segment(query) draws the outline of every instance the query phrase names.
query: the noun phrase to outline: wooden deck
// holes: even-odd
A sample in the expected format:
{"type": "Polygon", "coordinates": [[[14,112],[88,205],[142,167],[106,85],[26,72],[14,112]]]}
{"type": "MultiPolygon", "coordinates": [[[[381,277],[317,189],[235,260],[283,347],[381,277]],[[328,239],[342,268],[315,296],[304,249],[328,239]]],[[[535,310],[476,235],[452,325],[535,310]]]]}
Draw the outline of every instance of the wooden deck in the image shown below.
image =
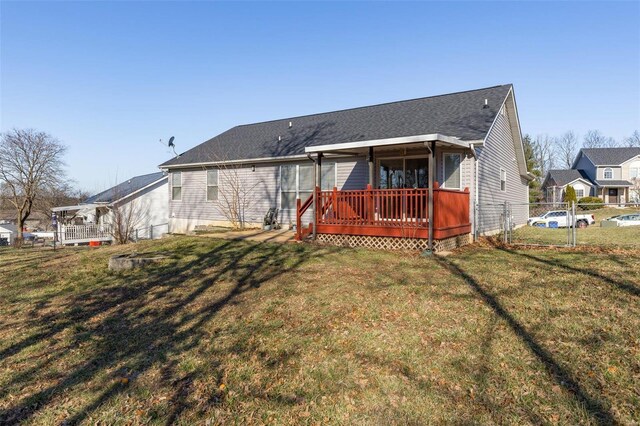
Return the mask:
{"type": "Polygon", "coordinates": [[[67,225],[62,227],[60,233],[59,238],[60,244],[84,244],[89,243],[92,241],[109,242],[113,240],[111,227],[108,225],[99,225],[90,224],[86,225],[67,225]]]}
{"type": "MultiPolygon", "coordinates": [[[[395,237],[427,239],[429,235],[429,218],[428,212],[429,190],[425,188],[413,189],[374,189],[339,191],[335,188],[331,191],[316,190],[317,207],[315,213],[316,233],[321,234],[336,234],[395,237]]],[[[438,188],[436,183],[433,192],[433,238],[437,240],[470,233],[471,229],[469,210],[469,190],[460,191],[438,188]]],[[[297,221],[298,239],[303,239],[312,232],[314,224],[310,223],[306,229],[302,225],[302,218],[307,209],[313,204],[313,196],[304,202],[298,201],[297,221]]]]}

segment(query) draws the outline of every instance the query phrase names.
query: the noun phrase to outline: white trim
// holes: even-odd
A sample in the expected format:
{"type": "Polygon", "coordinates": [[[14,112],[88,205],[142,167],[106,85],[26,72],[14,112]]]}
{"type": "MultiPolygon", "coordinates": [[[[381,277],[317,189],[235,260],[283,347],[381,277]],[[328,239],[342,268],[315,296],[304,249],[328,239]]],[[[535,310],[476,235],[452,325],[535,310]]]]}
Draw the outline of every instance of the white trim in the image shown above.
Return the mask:
{"type": "Polygon", "coordinates": [[[204,170],[205,172],[205,198],[206,202],[216,202],[219,200],[219,180],[220,169],[218,168],[209,168],[204,170]],[[208,188],[210,187],[217,187],[218,191],[216,195],[216,199],[209,199],[208,194],[208,188]],[[216,172],[216,184],[214,185],[209,185],[209,181],[208,176],[209,176],[209,172],[215,170],[216,172]]]}
{"type": "Polygon", "coordinates": [[[275,162],[288,162],[292,160],[307,159],[306,154],[300,154],[298,155],[276,157],[272,157],[256,158],[236,160],[202,162],[170,165],[161,165],[158,167],[162,170],[166,170],[180,168],[189,168],[205,166],[213,166],[231,164],[238,164],[242,165],[245,164],[250,165],[254,163],[275,162]]]}
{"type": "Polygon", "coordinates": [[[441,176],[442,180],[441,187],[448,189],[453,189],[462,190],[462,163],[463,159],[462,157],[462,153],[456,152],[451,152],[443,151],[441,154],[442,170],[442,174],[441,176]],[[445,155],[456,155],[460,158],[458,170],[459,176],[459,186],[456,188],[446,186],[446,178],[445,155]]]}
{"type": "Polygon", "coordinates": [[[311,153],[324,152],[333,151],[383,146],[389,146],[406,144],[438,141],[448,143],[465,148],[469,148],[469,142],[458,139],[454,137],[438,134],[429,134],[425,135],[420,135],[401,137],[351,142],[306,147],[304,152],[311,153]]]}
{"type": "Polygon", "coordinates": [[[582,178],[577,178],[565,184],[563,187],[565,187],[574,183],[575,182],[579,181],[586,184],[590,187],[592,187],[595,185],[582,178]]]}
{"type": "Polygon", "coordinates": [[[170,201],[175,202],[181,202],[182,200],[182,190],[183,186],[182,181],[182,171],[174,171],[170,173],[171,178],[169,179],[170,193],[170,201]],[[174,187],[173,178],[173,173],[180,173],[180,184],[179,188],[181,189],[180,194],[180,198],[178,199],[174,199],[173,192],[174,187]]]}
{"type": "Polygon", "coordinates": [[[95,208],[106,205],[106,203],[92,203],[90,204],[81,204],[73,206],[66,206],[54,207],[50,210],[54,212],[64,211],[83,210],[81,209],[95,208]]]}
{"type": "Polygon", "coordinates": [[[110,203],[106,203],[104,204],[112,205],[141,192],[142,191],[156,184],[161,181],[161,180],[167,178],[168,180],[168,175],[166,175],[161,178],[148,185],[122,197],[121,198],[110,203]]]}

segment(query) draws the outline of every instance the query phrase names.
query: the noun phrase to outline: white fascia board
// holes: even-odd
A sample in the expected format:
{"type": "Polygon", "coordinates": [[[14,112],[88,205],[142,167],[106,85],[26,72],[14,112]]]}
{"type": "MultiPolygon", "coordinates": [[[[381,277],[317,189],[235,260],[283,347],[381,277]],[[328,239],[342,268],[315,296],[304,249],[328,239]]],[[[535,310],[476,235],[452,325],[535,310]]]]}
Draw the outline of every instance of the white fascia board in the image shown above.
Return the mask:
{"type": "Polygon", "coordinates": [[[582,178],[577,178],[564,185],[565,187],[574,183],[578,181],[580,181],[586,184],[591,187],[591,186],[595,186],[593,184],[586,180],[582,178]]]}
{"type": "Polygon", "coordinates": [[[167,171],[173,169],[186,168],[203,167],[221,165],[227,165],[234,164],[238,165],[259,163],[280,162],[285,162],[293,160],[307,159],[307,154],[298,154],[300,155],[295,155],[275,157],[254,158],[235,160],[227,160],[191,163],[172,165],[159,166],[160,170],[167,171]]]}
{"type": "Polygon", "coordinates": [[[326,152],[353,149],[385,146],[402,145],[406,144],[439,141],[448,143],[469,149],[469,142],[460,140],[456,138],[439,134],[428,134],[426,135],[419,135],[403,137],[381,139],[360,141],[314,146],[305,148],[305,152],[310,153],[326,152]]]}
{"type": "Polygon", "coordinates": [[[159,179],[139,189],[116,200],[109,203],[107,204],[110,206],[119,202],[127,198],[131,197],[140,192],[146,189],[155,185],[163,180],[167,180],[167,184],[168,182],[168,175],[165,175],[159,179]]]}
{"type": "Polygon", "coordinates": [[[82,209],[99,207],[101,204],[96,203],[92,203],[90,204],[82,204],[71,206],[66,206],[54,207],[51,209],[53,212],[66,211],[83,210],[82,209]]]}

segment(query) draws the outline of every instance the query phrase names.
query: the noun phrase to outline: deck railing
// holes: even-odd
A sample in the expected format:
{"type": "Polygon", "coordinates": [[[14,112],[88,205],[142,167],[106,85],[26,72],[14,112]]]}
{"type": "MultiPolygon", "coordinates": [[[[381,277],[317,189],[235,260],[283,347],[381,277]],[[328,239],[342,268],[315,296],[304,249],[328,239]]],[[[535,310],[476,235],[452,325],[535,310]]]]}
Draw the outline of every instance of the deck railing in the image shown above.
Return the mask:
{"type": "Polygon", "coordinates": [[[62,237],[62,241],[87,240],[110,240],[112,236],[112,232],[111,225],[101,225],[90,224],[86,225],[66,225],[63,229],[61,237],[62,237]]]}
{"type": "MultiPolygon", "coordinates": [[[[346,190],[340,191],[335,188],[329,192],[316,189],[315,221],[318,233],[421,238],[428,238],[429,222],[428,208],[429,192],[427,188],[346,190]]],[[[470,232],[469,199],[469,189],[462,191],[439,188],[436,183],[433,192],[433,232],[435,240],[470,232]]],[[[304,211],[298,208],[298,226],[300,226],[300,218],[304,211]]],[[[301,207],[308,207],[312,200],[301,203],[301,207]]],[[[298,230],[299,237],[304,238],[301,234],[302,230],[298,230]]]]}

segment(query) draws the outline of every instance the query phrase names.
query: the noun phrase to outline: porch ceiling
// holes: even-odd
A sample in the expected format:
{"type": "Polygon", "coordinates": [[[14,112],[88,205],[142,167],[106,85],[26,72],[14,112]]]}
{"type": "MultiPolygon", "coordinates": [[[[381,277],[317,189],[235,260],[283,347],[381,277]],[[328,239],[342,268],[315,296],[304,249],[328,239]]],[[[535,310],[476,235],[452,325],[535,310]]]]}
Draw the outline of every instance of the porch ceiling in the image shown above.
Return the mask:
{"type": "Polygon", "coordinates": [[[333,152],[337,153],[346,151],[354,153],[365,152],[371,147],[397,148],[401,146],[406,147],[420,147],[429,142],[435,142],[441,146],[460,148],[470,148],[471,144],[476,145],[481,145],[484,141],[463,141],[454,137],[438,134],[431,134],[427,135],[421,135],[384,139],[351,142],[313,146],[305,148],[305,153],[329,153],[333,152]]]}

